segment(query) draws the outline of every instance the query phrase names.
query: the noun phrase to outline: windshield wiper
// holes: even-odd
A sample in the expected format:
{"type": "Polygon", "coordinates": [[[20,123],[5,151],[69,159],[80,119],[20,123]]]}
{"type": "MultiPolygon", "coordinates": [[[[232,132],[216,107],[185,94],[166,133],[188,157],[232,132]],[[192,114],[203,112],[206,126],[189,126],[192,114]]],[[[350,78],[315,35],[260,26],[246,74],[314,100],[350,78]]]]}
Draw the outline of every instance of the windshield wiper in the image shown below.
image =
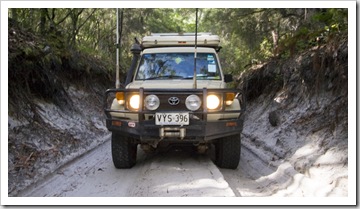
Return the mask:
{"type": "MultiPolygon", "coordinates": [[[[206,74],[199,74],[195,77],[200,78],[206,78],[209,76],[206,74]]],[[[187,76],[189,77],[184,77],[184,79],[193,79],[193,76],[187,76]]]]}
{"type": "Polygon", "coordinates": [[[161,76],[151,77],[144,80],[149,80],[164,79],[180,79],[178,78],[182,79],[184,78],[183,76],[171,75],[164,75],[166,76],[161,76]]]}

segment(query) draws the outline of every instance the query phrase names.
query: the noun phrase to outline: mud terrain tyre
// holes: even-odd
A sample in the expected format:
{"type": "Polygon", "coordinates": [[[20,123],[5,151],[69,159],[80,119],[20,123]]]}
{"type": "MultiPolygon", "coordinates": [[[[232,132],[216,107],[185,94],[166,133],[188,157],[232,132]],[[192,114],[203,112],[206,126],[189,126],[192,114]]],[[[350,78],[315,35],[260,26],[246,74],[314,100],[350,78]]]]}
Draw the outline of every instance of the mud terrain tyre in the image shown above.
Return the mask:
{"type": "Polygon", "coordinates": [[[236,169],[238,166],[240,159],[241,147],[241,143],[240,134],[235,134],[237,135],[234,135],[218,139],[216,143],[215,144],[215,163],[218,167],[222,168],[231,169],[236,169]]]}
{"type": "Polygon", "coordinates": [[[115,167],[120,169],[123,168],[130,168],[134,166],[136,162],[137,150],[137,144],[133,143],[131,139],[131,138],[123,136],[117,133],[112,132],[112,137],[111,145],[112,151],[112,156],[113,162],[115,167]]]}

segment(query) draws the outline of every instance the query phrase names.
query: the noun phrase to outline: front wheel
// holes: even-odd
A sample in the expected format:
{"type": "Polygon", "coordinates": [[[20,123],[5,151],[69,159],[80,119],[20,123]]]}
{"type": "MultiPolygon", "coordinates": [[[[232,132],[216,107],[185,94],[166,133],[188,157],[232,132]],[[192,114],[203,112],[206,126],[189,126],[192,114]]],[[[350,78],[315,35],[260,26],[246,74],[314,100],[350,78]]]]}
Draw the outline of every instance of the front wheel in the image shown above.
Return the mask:
{"type": "Polygon", "coordinates": [[[137,144],[132,141],[131,138],[123,136],[117,133],[112,132],[112,136],[111,146],[112,150],[112,157],[114,165],[117,168],[130,168],[134,166],[136,162],[137,150],[137,144]]]}
{"type": "Polygon", "coordinates": [[[232,169],[236,169],[238,166],[240,160],[241,148],[241,143],[240,134],[229,136],[218,139],[216,143],[215,144],[215,163],[218,167],[223,168],[232,169]]]}

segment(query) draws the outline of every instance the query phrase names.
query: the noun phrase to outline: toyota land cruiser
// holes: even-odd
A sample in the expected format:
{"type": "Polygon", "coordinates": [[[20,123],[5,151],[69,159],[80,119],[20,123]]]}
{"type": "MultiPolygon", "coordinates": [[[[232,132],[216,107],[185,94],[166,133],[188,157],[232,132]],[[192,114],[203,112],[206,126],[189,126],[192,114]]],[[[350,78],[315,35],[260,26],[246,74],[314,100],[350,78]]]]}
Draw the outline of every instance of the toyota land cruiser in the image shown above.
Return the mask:
{"type": "Polygon", "coordinates": [[[237,168],[240,158],[241,141],[240,136],[242,130],[244,117],[243,116],[244,110],[242,102],[242,95],[239,90],[227,88],[227,83],[232,81],[232,76],[223,73],[219,60],[218,53],[221,47],[219,37],[210,33],[197,33],[196,38],[194,33],[169,33],[165,34],[152,34],[143,38],[141,43],[133,44],[132,51],[134,56],[132,66],[127,74],[127,80],[124,88],[107,89],[104,103],[107,129],[112,132],[111,146],[113,163],[116,168],[130,168],[135,165],[138,145],[145,151],[153,150],[162,144],[190,145],[196,147],[199,152],[204,152],[211,147],[215,147],[215,164],[220,167],[233,169],[237,168]]]}

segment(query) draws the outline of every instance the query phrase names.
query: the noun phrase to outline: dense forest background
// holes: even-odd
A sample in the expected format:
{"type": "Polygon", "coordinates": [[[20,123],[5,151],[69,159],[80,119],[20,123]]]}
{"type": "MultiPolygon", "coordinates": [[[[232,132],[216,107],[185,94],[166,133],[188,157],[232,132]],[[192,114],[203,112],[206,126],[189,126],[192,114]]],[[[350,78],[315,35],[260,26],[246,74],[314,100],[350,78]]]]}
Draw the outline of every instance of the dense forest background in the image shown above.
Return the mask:
{"type": "MultiPolygon", "coordinates": [[[[259,64],[274,58],[287,58],[301,51],[342,37],[347,36],[347,25],[348,10],[338,8],[333,9],[289,8],[260,8],[218,9],[207,8],[199,10],[198,16],[199,20],[198,31],[205,32],[211,32],[220,36],[223,49],[220,54],[223,67],[226,73],[238,74],[254,64],[259,64]]],[[[115,70],[117,9],[77,8],[64,8],[16,9],[9,9],[10,26],[18,26],[44,38],[47,46],[33,46],[40,47],[45,54],[50,53],[52,48],[58,48],[52,54],[52,62],[60,64],[63,59],[75,53],[87,57],[92,57],[101,61],[104,69],[112,75],[115,70]]],[[[134,38],[141,39],[144,35],[152,33],[181,32],[195,32],[195,9],[169,8],[154,9],[142,8],[135,9],[120,9],[119,21],[123,23],[120,41],[121,58],[120,69],[123,76],[131,63],[130,47],[134,42],[134,38]]],[[[28,46],[24,46],[24,54],[39,56],[28,46]]],[[[89,63],[87,59],[83,59],[84,63],[77,63],[88,69],[97,63],[89,63]]]]}

